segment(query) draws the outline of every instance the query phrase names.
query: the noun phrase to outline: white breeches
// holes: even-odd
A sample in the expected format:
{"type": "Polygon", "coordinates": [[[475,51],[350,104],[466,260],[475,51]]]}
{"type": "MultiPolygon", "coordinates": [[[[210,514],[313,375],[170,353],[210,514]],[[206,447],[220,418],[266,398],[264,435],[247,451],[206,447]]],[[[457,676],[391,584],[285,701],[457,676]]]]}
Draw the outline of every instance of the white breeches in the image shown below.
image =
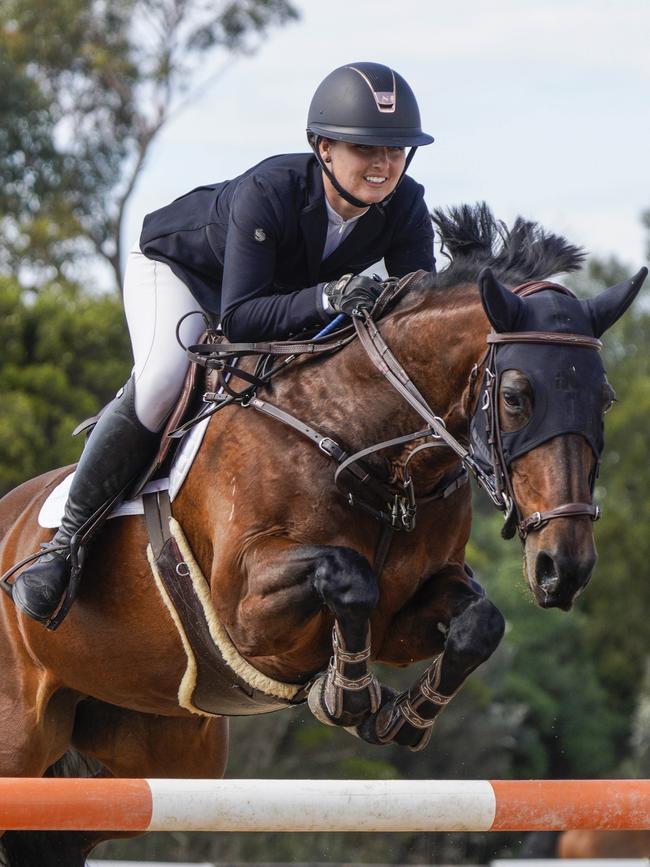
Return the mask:
{"type": "Polygon", "coordinates": [[[148,259],[136,247],[129,253],[124,280],[124,307],[133,350],[135,386],[135,409],[140,422],[152,431],[159,431],[180,394],[190,361],[176,340],[176,326],[181,317],[193,311],[198,313],[185,319],[180,329],[180,337],[184,345],[196,344],[206,325],[199,305],[187,287],[166,264],[148,259]]]}

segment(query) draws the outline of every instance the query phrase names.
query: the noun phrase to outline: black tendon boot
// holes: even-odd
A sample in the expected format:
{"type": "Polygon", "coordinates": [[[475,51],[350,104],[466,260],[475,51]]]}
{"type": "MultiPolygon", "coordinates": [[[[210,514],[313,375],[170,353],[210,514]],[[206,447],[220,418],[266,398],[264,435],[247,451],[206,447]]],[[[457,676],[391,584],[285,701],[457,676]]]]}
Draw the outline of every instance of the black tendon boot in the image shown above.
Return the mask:
{"type": "Polygon", "coordinates": [[[73,564],[70,554],[70,541],[74,535],[95,513],[112,500],[133,480],[141,473],[152,458],[159,441],[159,434],[152,432],[141,424],[136,415],[134,406],[135,390],[134,382],[131,378],[118,395],[104,410],[89,438],[78,464],[68,497],[62,522],[51,543],[44,547],[44,553],[33,565],[22,572],[13,583],[12,592],[13,600],[17,607],[35,620],[47,623],[55,612],[69,584],[73,564]]]}

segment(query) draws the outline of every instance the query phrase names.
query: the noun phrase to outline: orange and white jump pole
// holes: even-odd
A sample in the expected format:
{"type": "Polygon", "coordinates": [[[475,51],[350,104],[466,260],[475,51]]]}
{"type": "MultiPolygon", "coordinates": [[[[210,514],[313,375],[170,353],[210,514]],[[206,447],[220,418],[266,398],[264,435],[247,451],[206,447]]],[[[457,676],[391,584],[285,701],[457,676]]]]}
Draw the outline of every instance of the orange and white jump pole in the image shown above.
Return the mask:
{"type": "Polygon", "coordinates": [[[399,780],[217,780],[0,778],[0,830],[222,831],[266,831],[273,832],[342,831],[392,832],[405,831],[515,831],[581,829],[650,830],[650,780],[467,781],[399,780]]]}

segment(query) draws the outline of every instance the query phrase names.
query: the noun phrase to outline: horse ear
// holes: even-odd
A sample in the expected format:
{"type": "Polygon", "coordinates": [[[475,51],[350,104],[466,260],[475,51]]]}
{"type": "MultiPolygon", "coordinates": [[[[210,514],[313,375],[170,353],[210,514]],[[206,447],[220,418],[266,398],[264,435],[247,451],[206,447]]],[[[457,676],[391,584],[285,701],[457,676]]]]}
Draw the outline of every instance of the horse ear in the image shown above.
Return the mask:
{"type": "Polygon", "coordinates": [[[644,266],[634,276],[623,282],[607,289],[594,298],[582,302],[582,303],[591,319],[595,337],[599,337],[618,320],[631,304],[641,287],[649,270],[644,266]]]}
{"type": "Polygon", "coordinates": [[[498,281],[490,268],[486,268],[481,271],[478,280],[479,291],[484,310],[489,320],[496,332],[507,332],[515,330],[518,318],[523,309],[524,303],[521,298],[514,294],[498,281]]]}

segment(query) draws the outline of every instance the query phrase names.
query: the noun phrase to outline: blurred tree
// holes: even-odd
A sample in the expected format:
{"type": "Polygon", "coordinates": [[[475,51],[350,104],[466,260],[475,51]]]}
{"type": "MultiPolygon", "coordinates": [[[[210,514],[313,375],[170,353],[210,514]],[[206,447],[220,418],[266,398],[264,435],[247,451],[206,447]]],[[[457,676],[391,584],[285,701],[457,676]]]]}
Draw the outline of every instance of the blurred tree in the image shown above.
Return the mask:
{"type": "Polygon", "coordinates": [[[202,90],[218,72],[217,58],[254,50],[271,26],[284,24],[298,15],[289,0],[223,0],[217,3],[200,0],[64,0],[52,4],[37,0],[5,0],[0,6],[0,172],[6,188],[0,195],[0,270],[16,273],[21,267],[32,283],[46,281],[81,254],[97,254],[107,262],[120,286],[120,230],[125,207],[153,140],[169,117],[192,98],[200,69],[202,90]]]}
{"type": "Polygon", "coordinates": [[[71,438],[71,432],[80,420],[95,413],[100,406],[111,398],[119,385],[127,378],[130,365],[129,343],[119,299],[114,295],[89,296],[72,284],[54,284],[45,286],[35,299],[26,293],[13,278],[0,278],[0,369],[2,412],[0,419],[0,495],[25,480],[53,467],[75,462],[83,444],[71,438]]]}
{"type": "Polygon", "coordinates": [[[606,343],[605,360],[609,378],[617,393],[617,402],[607,418],[606,430],[607,442],[596,498],[602,503],[604,520],[597,526],[596,535],[600,557],[597,572],[599,577],[585,598],[585,607],[589,615],[588,635],[591,653],[595,654],[612,702],[630,715],[634,706],[634,697],[640,685],[650,648],[646,617],[650,606],[650,540],[647,530],[650,520],[650,465],[648,461],[648,419],[650,412],[650,315],[643,311],[634,315],[627,315],[613,330],[606,343]]]}

